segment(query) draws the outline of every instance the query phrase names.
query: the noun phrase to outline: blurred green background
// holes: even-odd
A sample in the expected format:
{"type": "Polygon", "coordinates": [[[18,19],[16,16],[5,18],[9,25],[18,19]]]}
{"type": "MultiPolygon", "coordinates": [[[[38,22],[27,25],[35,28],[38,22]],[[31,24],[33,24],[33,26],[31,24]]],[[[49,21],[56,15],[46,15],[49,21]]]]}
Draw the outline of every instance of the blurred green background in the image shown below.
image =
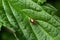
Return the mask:
{"type": "Polygon", "coordinates": [[[47,2],[51,4],[58,10],[56,14],[57,15],[60,17],[60,0],[47,0],[47,2]]]}

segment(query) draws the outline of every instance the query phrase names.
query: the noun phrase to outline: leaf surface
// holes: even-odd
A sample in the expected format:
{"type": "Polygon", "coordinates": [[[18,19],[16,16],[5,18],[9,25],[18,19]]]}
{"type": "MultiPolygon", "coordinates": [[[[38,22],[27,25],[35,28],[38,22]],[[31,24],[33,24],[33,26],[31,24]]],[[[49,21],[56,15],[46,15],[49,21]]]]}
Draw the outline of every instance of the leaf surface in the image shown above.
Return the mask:
{"type": "MultiPolygon", "coordinates": [[[[55,16],[51,15],[54,14],[52,12],[55,12],[57,10],[52,6],[49,4],[40,5],[40,4],[38,4],[38,3],[34,2],[34,0],[32,1],[32,0],[2,0],[2,4],[4,9],[4,14],[7,20],[7,22],[3,22],[6,21],[6,20],[0,19],[3,20],[2,22],[4,27],[6,25],[8,27],[12,28],[14,31],[12,32],[14,35],[16,39],[16,40],[59,40],[60,39],[60,32],[59,31],[60,31],[60,21],[59,21],[60,20],[58,16],[55,15],[55,16]],[[4,25],[4,23],[6,24],[4,25]],[[9,24],[8,26],[7,24],[9,24]],[[31,21],[32,18],[32,21],[31,21]],[[33,22],[32,21],[33,21],[33,22]]],[[[45,2],[45,0],[39,0],[37,2],[41,2],[43,4],[43,2],[45,2]]],[[[11,30],[11,29],[10,30],[11,30]]],[[[14,40],[15,40],[15,39],[14,40]]]]}

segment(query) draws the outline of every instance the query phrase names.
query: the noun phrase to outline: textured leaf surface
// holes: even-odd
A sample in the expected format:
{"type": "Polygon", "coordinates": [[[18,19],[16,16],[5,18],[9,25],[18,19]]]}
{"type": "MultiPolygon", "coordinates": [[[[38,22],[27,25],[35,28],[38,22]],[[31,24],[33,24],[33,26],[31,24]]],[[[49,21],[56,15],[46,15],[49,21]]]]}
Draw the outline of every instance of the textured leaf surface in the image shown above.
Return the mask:
{"type": "MultiPolygon", "coordinates": [[[[57,11],[56,8],[55,8],[51,5],[47,3],[45,4],[43,4],[46,0],[36,0],[38,1],[35,0],[2,0],[2,2],[3,10],[1,10],[2,12],[0,14],[1,14],[0,19],[1,22],[0,23],[2,23],[2,26],[4,26],[12,33],[15,38],[16,39],[12,38],[11,40],[60,40],[60,31],[59,33],[60,29],[60,20],[59,22],[60,18],[57,16],[53,14],[57,11]],[[44,5],[38,4],[40,3],[41,3],[44,5]],[[38,3],[36,2],[40,2],[38,3]]],[[[5,38],[2,40],[7,40],[5,38]]],[[[10,37],[12,37],[11,35],[10,37]]],[[[10,40],[9,38],[8,40],[10,40]]]]}

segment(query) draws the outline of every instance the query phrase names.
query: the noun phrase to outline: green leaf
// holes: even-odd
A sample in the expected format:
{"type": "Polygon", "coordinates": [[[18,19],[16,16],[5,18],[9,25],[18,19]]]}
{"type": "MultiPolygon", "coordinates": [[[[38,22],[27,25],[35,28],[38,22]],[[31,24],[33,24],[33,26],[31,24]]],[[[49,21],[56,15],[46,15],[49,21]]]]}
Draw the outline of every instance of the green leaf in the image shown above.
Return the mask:
{"type": "Polygon", "coordinates": [[[38,3],[44,4],[43,3],[47,1],[45,0],[38,0],[38,3]]]}
{"type": "MultiPolygon", "coordinates": [[[[2,4],[4,9],[3,9],[4,11],[3,11],[4,13],[3,12],[5,19],[4,18],[2,19],[2,18],[0,18],[1,20],[0,21],[3,20],[2,22],[3,24],[1,25],[6,26],[7,29],[8,29],[8,31],[12,31],[11,33],[13,33],[14,36],[16,38],[16,40],[59,40],[60,39],[60,32],[59,31],[60,31],[60,21],[59,20],[60,20],[60,18],[58,17],[56,15],[54,16],[54,15],[52,15],[52,12],[55,12],[56,10],[53,6],[50,5],[50,4],[47,4],[47,3],[46,4],[43,4],[46,0],[39,0],[37,2],[41,2],[43,5],[40,5],[38,3],[34,2],[34,0],[2,0],[2,4]],[[9,24],[8,26],[7,24],[9,24]],[[13,29],[13,30],[10,29],[13,29]],[[7,19],[5,20],[5,19],[7,19]],[[33,19],[31,20],[31,19],[33,19]],[[15,30],[13,31],[13,30],[15,30]],[[50,13],[51,13],[51,14],[50,13]],[[3,19],[4,19],[4,20],[3,19]]],[[[11,38],[10,40],[12,40],[11,38]]],[[[15,40],[14,38],[13,40],[15,40]]],[[[5,40],[5,39],[2,39],[5,40]]],[[[2,16],[2,14],[1,15],[2,16]]],[[[9,33],[9,32],[8,32],[9,33]]],[[[10,35],[10,34],[9,34],[10,35]]],[[[8,38],[8,37],[7,37],[8,38]]],[[[8,39],[9,40],[9,39],[8,39]]]]}
{"type": "Polygon", "coordinates": [[[42,4],[47,1],[45,0],[31,0],[39,4],[42,4]]]}
{"type": "Polygon", "coordinates": [[[1,32],[2,23],[0,21],[0,30],[1,32]]]}
{"type": "Polygon", "coordinates": [[[52,15],[56,14],[54,13],[57,12],[57,9],[51,5],[47,3],[43,5],[42,6],[44,10],[52,15]]]}

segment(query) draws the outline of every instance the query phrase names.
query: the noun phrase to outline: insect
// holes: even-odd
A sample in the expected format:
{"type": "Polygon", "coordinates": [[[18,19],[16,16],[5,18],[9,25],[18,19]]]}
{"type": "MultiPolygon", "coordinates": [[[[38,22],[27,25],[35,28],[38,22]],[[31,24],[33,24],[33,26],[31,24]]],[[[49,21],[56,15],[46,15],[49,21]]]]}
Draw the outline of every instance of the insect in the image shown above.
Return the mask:
{"type": "Polygon", "coordinates": [[[30,22],[33,23],[35,23],[35,20],[31,18],[30,17],[30,22]]]}

